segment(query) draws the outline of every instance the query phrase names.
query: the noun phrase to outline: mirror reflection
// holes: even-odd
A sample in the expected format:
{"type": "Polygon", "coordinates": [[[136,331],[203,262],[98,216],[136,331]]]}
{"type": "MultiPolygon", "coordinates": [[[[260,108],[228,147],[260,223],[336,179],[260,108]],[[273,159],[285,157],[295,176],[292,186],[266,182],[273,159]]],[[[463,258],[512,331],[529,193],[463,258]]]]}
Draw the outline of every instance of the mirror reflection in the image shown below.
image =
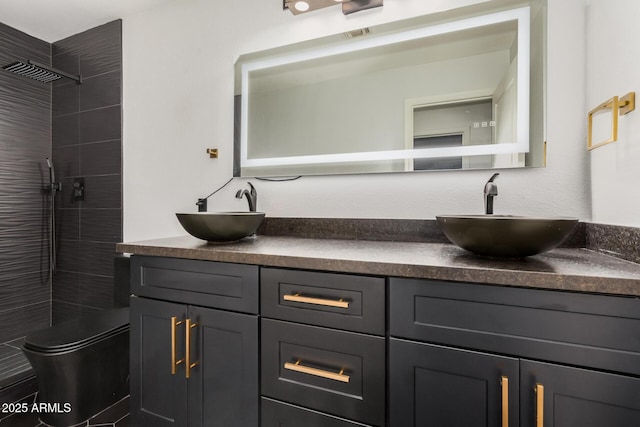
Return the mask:
{"type": "Polygon", "coordinates": [[[314,47],[300,46],[242,56],[236,66],[236,163],[233,174],[241,176],[266,176],[307,174],[387,172],[537,166],[543,165],[543,41],[542,9],[537,1],[533,7],[520,7],[428,25],[396,25],[392,31],[372,27],[367,34],[351,39],[311,42],[314,47]]]}

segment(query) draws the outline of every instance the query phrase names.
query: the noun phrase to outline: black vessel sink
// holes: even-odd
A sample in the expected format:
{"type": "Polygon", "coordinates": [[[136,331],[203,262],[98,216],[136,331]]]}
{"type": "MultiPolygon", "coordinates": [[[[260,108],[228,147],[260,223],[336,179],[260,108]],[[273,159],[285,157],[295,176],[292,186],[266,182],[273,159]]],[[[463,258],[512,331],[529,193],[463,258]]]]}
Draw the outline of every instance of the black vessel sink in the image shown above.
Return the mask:
{"type": "Polygon", "coordinates": [[[264,220],[266,214],[262,212],[199,212],[195,213],[176,213],[177,218],[185,230],[194,237],[211,242],[228,242],[238,240],[255,233],[264,220]]]}
{"type": "Polygon", "coordinates": [[[561,244],[578,223],[578,219],[574,218],[555,217],[540,217],[497,215],[443,215],[436,218],[443,232],[451,242],[462,248],[479,255],[491,257],[521,258],[549,251],[561,244]]]}

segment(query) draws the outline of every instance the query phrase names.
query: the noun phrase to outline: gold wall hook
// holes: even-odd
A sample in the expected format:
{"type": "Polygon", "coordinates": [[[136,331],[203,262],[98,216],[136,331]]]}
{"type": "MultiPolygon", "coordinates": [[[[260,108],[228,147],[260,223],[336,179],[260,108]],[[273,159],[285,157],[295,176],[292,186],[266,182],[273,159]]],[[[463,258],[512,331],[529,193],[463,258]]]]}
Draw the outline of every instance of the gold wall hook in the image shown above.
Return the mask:
{"type": "Polygon", "coordinates": [[[218,158],[219,154],[219,153],[217,148],[207,148],[206,151],[210,158],[218,158]]]}
{"type": "Polygon", "coordinates": [[[618,135],[618,117],[627,114],[635,109],[635,92],[630,92],[620,98],[615,96],[599,105],[588,113],[588,135],[587,148],[589,151],[607,144],[617,141],[618,135]],[[611,137],[604,141],[594,144],[593,141],[593,115],[611,111],[612,118],[611,131],[611,137]]]}

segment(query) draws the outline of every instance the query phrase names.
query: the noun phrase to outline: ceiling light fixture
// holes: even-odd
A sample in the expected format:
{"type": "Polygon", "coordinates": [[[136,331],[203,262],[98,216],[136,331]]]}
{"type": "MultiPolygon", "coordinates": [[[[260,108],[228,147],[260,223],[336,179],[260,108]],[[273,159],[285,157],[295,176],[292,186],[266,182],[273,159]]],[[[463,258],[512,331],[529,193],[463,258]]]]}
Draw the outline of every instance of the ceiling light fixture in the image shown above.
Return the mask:
{"type": "Polygon", "coordinates": [[[283,0],[283,8],[287,9],[296,15],[313,11],[334,5],[341,4],[343,13],[346,15],[364,10],[383,6],[383,0],[283,0]]]}
{"type": "Polygon", "coordinates": [[[309,10],[310,6],[306,1],[296,1],[294,5],[295,9],[300,12],[305,12],[309,10]]]}

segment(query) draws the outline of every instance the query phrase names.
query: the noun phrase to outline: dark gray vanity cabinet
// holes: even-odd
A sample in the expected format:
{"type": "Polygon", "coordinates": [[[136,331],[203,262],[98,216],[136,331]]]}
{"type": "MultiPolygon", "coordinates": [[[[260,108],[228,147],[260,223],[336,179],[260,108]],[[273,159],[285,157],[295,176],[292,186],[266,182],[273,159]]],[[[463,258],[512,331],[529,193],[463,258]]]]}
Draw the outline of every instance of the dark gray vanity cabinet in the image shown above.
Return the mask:
{"type": "Polygon", "coordinates": [[[384,426],[386,422],[386,355],[385,324],[385,278],[266,268],[261,269],[261,359],[262,427],[299,426],[311,427],[384,426]]]}
{"type": "Polygon", "coordinates": [[[517,426],[519,421],[519,359],[506,357],[390,338],[390,400],[391,414],[390,425],[395,426],[435,426],[439,427],[454,426],[497,426],[506,425],[517,426]],[[508,423],[503,425],[503,418],[508,423]]]}
{"type": "Polygon", "coordinates": [[[392,279],[390,285],[390,426],[520,426],[524,427],[621,426],[640,426],[640,348],[640,299],[457,283],[401,279],[392,279]],[[508,378],[508,389],[504,388],[504,378],[508,378]]]}
{"type": "Polygon", "coordinates": [[[556,427],[613,427],[640,426],[640,379],[628,376],[534,361],[522,360],[521,365],[521,427],[551,426],[556,427]]]}
{"type": "Polygon", "coordinates": [[[134,425],[155,427],[168,426],[202,427],[227,426],[254,427],[258,425],[259,390],[258,365],[258,267],[250,266],[176,259],[134,256],[132,260],[132,292],[136,295],[131,298],[131,415],[134,425]],[[237,312],[230,309],[238,309],[246,312],[237,312]]]}

